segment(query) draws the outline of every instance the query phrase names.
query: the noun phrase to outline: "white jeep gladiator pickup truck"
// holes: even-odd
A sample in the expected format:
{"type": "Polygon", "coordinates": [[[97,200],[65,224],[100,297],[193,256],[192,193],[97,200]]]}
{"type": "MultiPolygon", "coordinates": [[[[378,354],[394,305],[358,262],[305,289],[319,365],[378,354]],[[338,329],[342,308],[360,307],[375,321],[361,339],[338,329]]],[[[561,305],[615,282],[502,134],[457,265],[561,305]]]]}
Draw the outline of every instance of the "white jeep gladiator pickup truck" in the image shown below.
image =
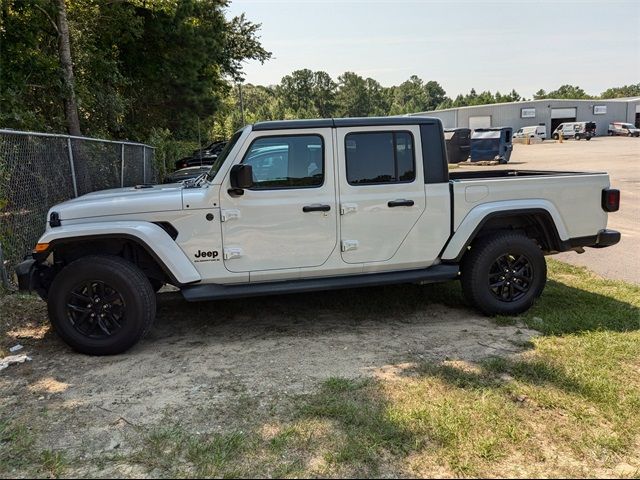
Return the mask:
{"type": "Polygon", "coordinates": [[[150,327],[155,316],[155,293],[165,282],[179,288],[187,301],[220,299],[409,282],[424,283],[460,279],[466,299],[485,314],[519,314],[530,307],[546,285],[545,254],[617,244],[621,234],[606,229],[608,213],[619,209],[619,190],[611,189],[608,174],[501,170],[448,173],[442,125],[438,119],[415,117],[391,117],[277,121],[249,125],[236,132],[205,176],[180,184],[139,186],[91,193],[55,206],[48,213],[46,230],[30,256],[16,268],[20,289],[37,291],[48,303],[50,319],[57,332],[70,346],[84,353],[99,355],[121,353],[135,344],[150,327]]]}

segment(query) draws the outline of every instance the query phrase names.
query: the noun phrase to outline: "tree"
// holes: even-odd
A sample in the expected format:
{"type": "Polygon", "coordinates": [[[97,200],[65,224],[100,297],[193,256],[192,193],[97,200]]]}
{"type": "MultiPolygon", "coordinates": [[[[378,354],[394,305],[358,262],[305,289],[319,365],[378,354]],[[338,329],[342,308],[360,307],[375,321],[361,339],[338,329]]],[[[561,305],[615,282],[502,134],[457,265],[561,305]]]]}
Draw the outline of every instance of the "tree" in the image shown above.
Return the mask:
{"type": "Polygon", "coordinates": [[[616,87],[610,88],[605,91],[601,94],[601,98],[605,99],[614,98],[631,97],[635,97],[640,96],[640,83],[635,84],[627,85],[620,87],[616,87]]]}
{"type": "Polygon", "coordinates": [[[365,85],[367,97],[368,114],[364,116],[384,116],[388,114],[389,110],[389,104],[387,90],[377,81],[371,78],[365,78],[365,85]]]}
{"type": "Polygon", "coordinates": [[[58,52],[60,61],[63,90],[63,99],[66,122],[68,131],[71,135],[80,136],[81,132],[76,98],[75,85],[71,53],[69,29],[66,11],[65,0],[56,0],[57,13],[56,20],[56,24],[58,36],[58,52]]]}
{"type": "Polygon", "coordinates": [[[451,100],[446,97],[446,93],[442,86],[436,81],[429,81],[425,84],[424,88],[426,92],[428,101],[428,109],[431,110],[438,108],[438,106],[447,100],[451,100]]]}
{"type": "Polygon", "coordinates": [[[369,105],[366,82],[364,78],[352,72],[346,72],[337,78],[339,87],[337,96],[338,106],[338,115],[342,117],[357,117],[369,115],[369,105]]]}
{"type": "Polygon", "coordinates": [[[278,93],[282,100],[286,109],[293,111],[302,118],[307,118],[317,116],[314,99],[314,74],[310,69],[295,70],[289,75],[283,77],[278,88],[278,93]]]}
{"type": "Polygon", "coordinates": [[[315,107],[320,117],[325,118],[334,116],[336,106],[335,101],[336,101],[337,85],[331,78],[329,74],[323,71],[315,71],[313,81],[313,98],[315,107]]]}
{"type": "Polygon", "coordinates": [[[393,93],[393,97],[390,114],[393,115],[425,111],[429,109],[430,101],[423,82],[417,75],[412,75],[408,80],[396,87],[393,93]]]}
{"type": "Polygon", "coordinates": [[[554,99],[589,99],[594,97],[588,95],[581,87],[566,84],[555,90],[551,91],[547,93],[543,90],[540,90],[534,94],[534,99],[547,99],[545,98],[554,99]]]}
{"type": "Polygon", "coordinates": [[[144,140],[154,129],[167,129],[179,138],[196,138],[198,123],[210,124],[232,87],[230,82],[242,78],[242,61],[249,59],[264,61],[271,56],[260,44],[257,34],[260,26],[247,20],[244,15],[230,19],[225,18],[226,0],[165,0],[156,2],[133,0],[108,1],[81,0],[3,0],[0,10],[2,16],[0,68],[0,123],[16,129],[63,130],[72,116],[74,93],[78,114],[84,134],[144,140]],[[53,18],[57,18],[61,27],[68,26],[68,38],[53,18]],[[66,18],[56,6],[66,6],[66,18]]]}

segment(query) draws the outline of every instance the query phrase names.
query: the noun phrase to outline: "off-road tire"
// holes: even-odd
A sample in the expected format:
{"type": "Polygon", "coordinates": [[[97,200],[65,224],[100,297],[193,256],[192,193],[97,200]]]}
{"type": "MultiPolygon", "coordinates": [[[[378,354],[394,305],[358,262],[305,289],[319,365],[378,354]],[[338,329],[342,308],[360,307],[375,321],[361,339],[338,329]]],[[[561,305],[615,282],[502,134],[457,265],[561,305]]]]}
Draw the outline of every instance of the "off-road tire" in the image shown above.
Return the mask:
{"type": "MultiPolygon", "coordinates": [[[[486,315],[517,315],[529,309],[541,294],[546,284],[547,270],[545,258],[539,246],[532,240],[522,233],[511,231],[502,231],[482,237],[472,244],[471,250],[466,253],[462,263],[462,273],[461,277],[463,292],[468,302],[475,306],[486,315]],[[490,286],[492,276],[497,274],[495,269],[500,259],[510,255],[525,257],[530,280],[525,282],[511,273],[515,277],[510,280],[520,287],[526,287],[526,292],[521,296],[508,301],[499,299],[497,294],[490,286]]],[[[514,291],[514,287],[507,287],[514,291]]]]}
{"type": "Polygon", "coordinates": [[[155,293],[147,277],[134,264],[117,256],[99,255],[91,255],[77,260],[69,264],[55,277],[48,294],[48,307],[49,317],[54,329],[67,344],[79,352],[91,355],[112,355],[121,353],[129,349],[149,331],[156,314],[156,298],[155,293]],[[93,312],[98,308],[88,299],[95,298],[100,305],[100,287],[106,300],[117,295],[118,321],[110,325],[112,334],[106,334],[97,328],[98,319],[87,319],[84,310],[91,308],[92,317],[100,317],[93,312]],[[98,334],[83,333],[79,327],[98,330],[98,334]],[[83,312],[78,314],[78,303],[83,312]],[[106,288],[108,294],[104,294],[106,288]]]}

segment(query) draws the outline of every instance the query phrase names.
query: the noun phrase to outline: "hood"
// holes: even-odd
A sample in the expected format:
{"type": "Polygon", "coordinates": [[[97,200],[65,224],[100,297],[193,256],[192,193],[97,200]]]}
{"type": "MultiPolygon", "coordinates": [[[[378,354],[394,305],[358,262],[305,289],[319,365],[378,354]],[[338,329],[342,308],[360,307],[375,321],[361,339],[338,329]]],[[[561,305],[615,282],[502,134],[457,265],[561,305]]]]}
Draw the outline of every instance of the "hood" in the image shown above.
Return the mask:
{"type": "Polygon", "coordinates": [[[49,214],[54,211],[58,213],[61,221],[76,219],[117,215],[144,213],[163,211],[173,211],[182,209],[182,184],[168,184],[144,188],[138,188],[132,187],[104,190],[87,194],[51,207],[49,214]]]}

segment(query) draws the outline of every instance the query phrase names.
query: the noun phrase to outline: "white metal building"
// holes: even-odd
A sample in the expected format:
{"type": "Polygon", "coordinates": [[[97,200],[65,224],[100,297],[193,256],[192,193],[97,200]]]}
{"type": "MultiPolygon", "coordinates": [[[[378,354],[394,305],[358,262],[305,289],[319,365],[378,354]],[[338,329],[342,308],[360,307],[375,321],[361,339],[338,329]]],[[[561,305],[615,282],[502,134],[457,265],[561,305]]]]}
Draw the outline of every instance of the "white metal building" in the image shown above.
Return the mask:
{"type": "Polygon", "coordinates": [[[416,113],[409,115],[437,117],[441,119],[445,128],[463,127],[473,129],[477,128],[510,126],[515,130],[526,126],[545,125],[549,136],[560,123],[578,121],[591,121],[596,123],[596,135],[606,135],[610,123],[618,121],[632,123],[640,128],[640,97],[600,100],[593,99],[585,100],[564,100],[546,99],[455,108],[416,113]]]}

